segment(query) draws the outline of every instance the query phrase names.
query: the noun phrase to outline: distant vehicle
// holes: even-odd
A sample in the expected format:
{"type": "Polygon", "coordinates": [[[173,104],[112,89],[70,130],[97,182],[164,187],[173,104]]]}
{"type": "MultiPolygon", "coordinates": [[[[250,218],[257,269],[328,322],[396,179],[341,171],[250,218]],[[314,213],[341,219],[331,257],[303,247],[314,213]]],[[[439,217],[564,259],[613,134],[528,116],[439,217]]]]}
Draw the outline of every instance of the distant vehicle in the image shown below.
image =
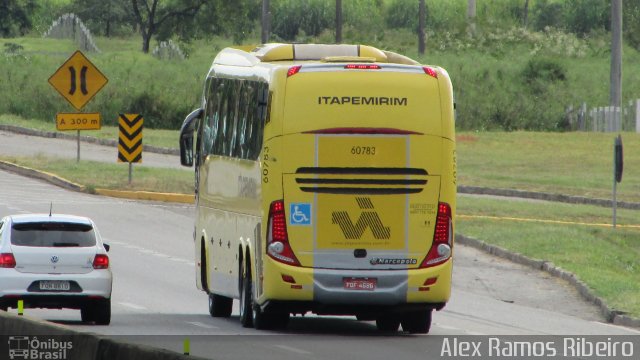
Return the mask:
{"type": "Polygon", "coordinates": [[[195,167],[196,212],[194,233],[197,286],[209,294],[209,310],[212,316],[230,317],[233,298],[240,299],[240,318],[243,325],[266,329],[285,327],[291,314],[311,312],[329,315],[354,315],[361,320],[375,320],[381,331],[403,330],[413,333],[428,333],[433,311],[442,309],[450,297],[456,193],[456,167],[453,94],[449,74],[440,67],[422,65],[402,55],[363,45],[268,44],[252,48],[226,48],[217,55],[204,82],[202,105],[186,117],[180,134],[181,164],[195,167]]]}
{"type": "Polygon", "coordinates": [[[109,246],[103,243],[95,224],[89,218],[69,215],[28,214],[7,216],[0,220],[0,309],[5,310],[9,307],[16,307],[18,300],[23,300],[25,308],[48,308],[59,309],[63,308],[80,309],[82,321],[93,322],[99,325],[109,325],[111,316],[112,274],[110,270],[108,252],[109,246]]]}

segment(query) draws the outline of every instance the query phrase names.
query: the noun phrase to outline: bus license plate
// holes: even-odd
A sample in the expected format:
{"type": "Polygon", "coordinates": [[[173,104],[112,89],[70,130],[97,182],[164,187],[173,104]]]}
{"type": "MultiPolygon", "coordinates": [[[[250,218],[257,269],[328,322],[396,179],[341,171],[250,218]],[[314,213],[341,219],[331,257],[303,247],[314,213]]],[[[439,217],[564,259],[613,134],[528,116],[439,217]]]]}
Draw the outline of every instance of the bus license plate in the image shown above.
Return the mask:
{"type": "Polygon", "coordinates": [[[40,290],[53,291],[69,291],[70,289],[70,285],[69,281],[40,281],[39,286],[40,290]]]}
{"type": "Polygon", "coordinates": [[[343,285],[345,290],[362,290],[373,291],[376,287],[377,279],[373,278],[343,278],[343,285]]]}

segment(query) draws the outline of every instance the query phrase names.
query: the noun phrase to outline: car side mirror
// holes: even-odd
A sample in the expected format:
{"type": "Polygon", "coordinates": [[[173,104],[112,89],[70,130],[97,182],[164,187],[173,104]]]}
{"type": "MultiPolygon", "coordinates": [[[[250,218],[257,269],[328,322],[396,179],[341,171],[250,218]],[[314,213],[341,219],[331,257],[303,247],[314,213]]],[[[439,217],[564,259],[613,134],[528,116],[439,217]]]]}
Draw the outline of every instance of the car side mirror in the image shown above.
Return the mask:
{"type": "Polygon", "coordinates": [[[106,244],[103,244],[104,247],[107,252],[111,251],[110,250],[110,245],[105,243],[106,244]]]}

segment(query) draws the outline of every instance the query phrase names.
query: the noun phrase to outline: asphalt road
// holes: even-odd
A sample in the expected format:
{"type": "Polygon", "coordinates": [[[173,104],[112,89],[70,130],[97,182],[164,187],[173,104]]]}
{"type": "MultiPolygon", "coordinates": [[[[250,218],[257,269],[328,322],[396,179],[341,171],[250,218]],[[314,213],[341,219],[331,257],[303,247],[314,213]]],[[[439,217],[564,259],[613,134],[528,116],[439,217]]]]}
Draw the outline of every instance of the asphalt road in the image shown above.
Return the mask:
{"type": "Polygon", "coordinates": [[[352,359],[427,358],[426,352],[440,350],[433,348],[438,335],[537,335],[640,334],[638,331],[604,323],[596,308],[583,302],[575,292],[565,284],[546,274],[489,256],[474,249],[461,246],[455,247],[453,292],[451,301],[443,311],[434,314],[434,322],[430,336],[416,336],[400,333],[394,336],[380,336],[372,322],[359,322],[352,318],[322,318],[311,316],[293,318],[287,331],[281,333],[260,331],[242,328],[237,318],[237,304],[231,319],[215,319],[208,316],[206,295],[196,289],[193,256],[193,206],[185,205],[130,201],[72,192],[39,181],[0,171],[0,215],[29,212],[47,212],[52,202],[54,212],[86,215],[94,219],[106,241],[112,245],[110,254],[114,274],[113,313],[111,326],[91,326],[81,323],[79,311],[63,310],[25,310],[26,315],[52,321],[82,331],[117,336],[127,340],[182,351],[181,341],[186,337],[192,339],[192,354],[214,359],[247,359],[259,357],[269,359],[325,359],[348,358],[352,359]]]}
{"type": "MultiPolygon", "coordinates": [[[[77,159],[77,141],[73,140],[54,138],[49,138],[24,135],[6,131],[0,131],[0,155],[26,157],[41,156],[73,159],[77,159]]],[[[80,142],[80,160],[87,160],[117,163],[118,152],[117,147],[104,146],[95,144],[80,142]]],[[[143,166],[182,169],[186,171],[194,171],[180,165],[179,157],[174,155],[165,155],[143,151],[142,158],[142,162],[134,164],[134,166],[143,166]]],[[[179,141],[176,138],[176,147],[179,141]]]]}

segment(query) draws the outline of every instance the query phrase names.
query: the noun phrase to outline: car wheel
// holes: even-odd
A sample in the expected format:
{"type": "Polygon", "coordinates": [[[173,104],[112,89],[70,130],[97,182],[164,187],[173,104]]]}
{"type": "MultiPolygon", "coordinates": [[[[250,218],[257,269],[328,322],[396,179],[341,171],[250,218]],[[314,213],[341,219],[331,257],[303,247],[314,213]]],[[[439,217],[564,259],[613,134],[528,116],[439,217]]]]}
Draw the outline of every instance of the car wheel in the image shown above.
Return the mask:
{"type": "Polygon", "coordinates": [[[406,313],[403,317],[401,322],[403,330],[412,333],[421,334],[425,334],[429,333],[432,320],[432,309],[426,309],[428,310],[423,310],[406,313]]]}
{"type": "Polygon", "coordinates": [[[253,327],[252,304],[253,304],[252,297],[252,287],[251,280],[250,269],[249,265],[245,265],[241,268],[244,269],[241,276],[240,299],[240,320],[243,327],[248,328],[253,327]]]}
{"type": "Polygon", "coordinates": [[[394,316],[390,315],[383,315],[376,319],[376,325],[379,330],[385,332],[395,332],[399,329],[400,323],[400,319],[394,316]]]}
{"type": "Polygon", "coordinates": [[[222,317],[226,318],[231,316],[232,311],[233,299],[223,296],[210,293],[209,296],[209,312],[212,317],[222,317]]]}
{"type": "Polygon", "coordinates": [[[81,308],[81,318],[82,322],[93,322],[95,318],[95,313],[93,307],[90,305],[86,305],[81,308]]]}
{"type": "Polygon", "coordinates": [[[96,325],[109,325],[111,316],[111,303],[110,299],[105,299],[97,302],[94,309],[95,313],[94,318],[96,325]]]}

